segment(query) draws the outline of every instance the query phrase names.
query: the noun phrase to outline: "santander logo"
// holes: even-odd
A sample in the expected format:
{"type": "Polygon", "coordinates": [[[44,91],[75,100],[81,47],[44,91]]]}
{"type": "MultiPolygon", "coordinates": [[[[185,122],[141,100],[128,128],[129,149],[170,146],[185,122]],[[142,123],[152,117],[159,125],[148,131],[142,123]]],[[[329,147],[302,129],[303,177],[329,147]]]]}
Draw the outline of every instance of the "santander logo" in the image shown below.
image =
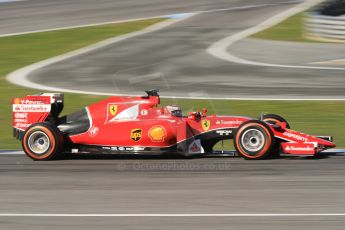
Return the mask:
{"type": "Polygon", "coordinates": [[[218,125],[239,125],[243,123],[243,121],[239,120],[217,120],[216,123],[218,125]]]}
{"type": "Polygon", "coordinates": [[[286,146],[286,148],[284,148],[288,151],[292,151],[290,150],[295,151],[312,151],[315,150],[311,147],[306,146],[308,147],[298,147],[290,146],[286,146]]]}
{"type": "Polygon", "coordinates": [[[50,112],[51,106],[50,104],[44,104],[40,105],[32,104],[14,104],[13,107],[13,111],[18,112],[50,112]]]}

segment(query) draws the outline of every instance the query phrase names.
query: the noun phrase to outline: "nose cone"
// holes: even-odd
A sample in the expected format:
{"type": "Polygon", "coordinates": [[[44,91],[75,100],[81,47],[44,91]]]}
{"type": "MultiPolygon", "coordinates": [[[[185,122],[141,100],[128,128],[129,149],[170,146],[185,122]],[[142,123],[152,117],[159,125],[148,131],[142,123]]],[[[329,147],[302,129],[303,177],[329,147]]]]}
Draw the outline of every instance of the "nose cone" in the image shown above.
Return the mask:
{"type": "Polygon", "coordinates": [[[317,141],[319,145],[322,145],[329,148],[333,148],[337,146],[333,143],[334,142],[329,141],[319,138],[317,138],[317,141]]]}

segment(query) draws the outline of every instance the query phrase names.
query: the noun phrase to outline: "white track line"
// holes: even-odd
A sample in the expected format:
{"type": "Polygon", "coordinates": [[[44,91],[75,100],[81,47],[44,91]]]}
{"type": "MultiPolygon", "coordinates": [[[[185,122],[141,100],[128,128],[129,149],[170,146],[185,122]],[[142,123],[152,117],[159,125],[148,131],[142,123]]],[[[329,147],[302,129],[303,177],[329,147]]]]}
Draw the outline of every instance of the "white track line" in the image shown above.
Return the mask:
{"type": "Polygon", "coordinates": [[[198,214],[199,213],[185,214],[154,214],[156,213],[150,214],[108,214],[78,213],[74,214],[68,213],[65,214],[61,213],[55,213],[57,214],[51,213],[0,213],[0,217],[333,217],[337,216],[341,217],[345,216],[345,213],[222,213],[210,214],[206,213],[206,214],[202,213],[198,214]]]}
{"type": "Polygon", "coordinates": [[[332,70],[345,70],[345,68],[337,67],[315,66],[291,65],[287,65],[277,64],[258,62],[240,58],[230,53],[229,48],[235,43],[254,34],[269,28],[275,25],[296,14],[306,10],[315,5],[323,1],[324,0],[309,0],[276,15],[253,27],[247,29],[236,34],[229,36],[214,43],[207,49],[208,53],[218,58],[223,60],[240,64],[241,64],[270,67],[288,68],[301,69],[309,69],[332,70]]]}
{"type": "Polygon", "coordinates": [[[72,26],[59,27],[48,29],[36,30],[28,31],[13,33],[4,34],[0,34],[0,37],[7,37],[21,35],[36,33],[47,32],[60,30],[71,29],[81,28],[85,27],[98,26],[110,24],[114,24],[130,22],[142,20],[154,19],[159,18],[166,18],[170,16],[171,15],[161,15],[159,16],[146,17],[138,18],[128,19],[112,21],[107,21],[98,23],[84,24],[72,26]]]}
{"type": "Polygon", "coordinates": [[[15,2],[24,1],[26,0],[0,0],[0,3],[10,3],[15,2]]]}
{"type": "Polygon", "coordinates": [[[24,155],[26,154],[22,151],[15,151],[11,150],[5,151],[7,150],[2,151],[1,149],[0,154],[1,155],[24,155]]]}
{"type": "Polygon", "coordinates": [[[76,90],[69,90],[61,88],[56,87],[52,87],[35,83],[30,81],[27,77],[30,73],[36,70],[55,63],[90,52],[92,51],[106,46],[112,44],[137,36],[149,33],[164,28],[193,16],[195,14],[185,14],[184,18],[179,18],[169,19],[165,21],[155,24],[146,28],[142,30],[118,36],[97,43],[92,45],[60,55],[55,57],[44,60],[33,64],[19,69],[7,75],[6,79],[13,84],[25,87],[33,88],[42,90],[62,92],[79,93],[87,94],[108,95],[103,93],[95,92],[91,92],[76,90]]]}

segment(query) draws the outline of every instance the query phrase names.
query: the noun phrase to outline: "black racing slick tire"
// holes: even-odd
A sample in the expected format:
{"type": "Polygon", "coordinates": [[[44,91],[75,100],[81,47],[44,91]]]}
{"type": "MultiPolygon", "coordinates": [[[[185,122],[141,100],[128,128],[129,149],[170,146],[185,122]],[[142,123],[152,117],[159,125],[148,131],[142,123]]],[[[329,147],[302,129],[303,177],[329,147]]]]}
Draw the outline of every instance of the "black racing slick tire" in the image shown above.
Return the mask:
{"type": "Polygon", "coordinates": [[[275,139],[272,131],[268,125],[264,122],[257,120],[252,120],[242,123],[236,132],[234,138],[234,146],[237,151],[243,158],[252,160],[256,160],[268,158],[270,156],[272,148],[275,144],[275,139]]]}
{"type": "Polygon", "coordinates": [[[271,124],[275,124],[281,122],[285,122],[286,124],[286,128],[290,129],[290,125],[285,118],[282,117],[278,115],[274,114],[265,114],[259,119],[261,120],[271,124]]]}
{"type": "MultiPolygon", "coordinates": [[[[285,122],[286,124],[286,128],[289,129],[291,128],[290,124],[288,123],[286,119],[278,115],[274,114],[265,114],[262,116],[262,120],[266,122],[271,124],[275,124],[281,122],[285,122]]],[[[282,142],[277,140],[272,150],[272,155],[270,156],[274,157],[272,156],[278,157],[280,153],[280,143],[282,142]]]]}
{"type": "Polygon", "coordinates": [[[43,161],[55,159],[61,156],[61,152],[63,148],[63,137],[59,129],[55,125],[45,122],[37,123],[30,126],[25,132],[22,141],[22,146],[24,151],[31,159],[39,161],[43,161]]]}

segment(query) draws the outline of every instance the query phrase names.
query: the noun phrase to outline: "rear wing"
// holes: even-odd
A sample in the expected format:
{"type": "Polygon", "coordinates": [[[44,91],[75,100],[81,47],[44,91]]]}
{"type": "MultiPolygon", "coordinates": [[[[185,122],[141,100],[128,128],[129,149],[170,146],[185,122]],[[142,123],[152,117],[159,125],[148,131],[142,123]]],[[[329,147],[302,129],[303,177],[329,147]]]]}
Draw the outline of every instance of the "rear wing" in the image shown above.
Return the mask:
{"type": "Polygon", "coordinates": [[[30,125],[38,122],[42,122],[46,121],[50,119],[56,119],[62,110],[63,108],[63,94],[59,93],[43,93],[36,95],[29,95],[25,97],[21,98],[13,98],[12,103],[13,127],[14,135],[17,139],[21,139],[24,132],[30,125]]]}

